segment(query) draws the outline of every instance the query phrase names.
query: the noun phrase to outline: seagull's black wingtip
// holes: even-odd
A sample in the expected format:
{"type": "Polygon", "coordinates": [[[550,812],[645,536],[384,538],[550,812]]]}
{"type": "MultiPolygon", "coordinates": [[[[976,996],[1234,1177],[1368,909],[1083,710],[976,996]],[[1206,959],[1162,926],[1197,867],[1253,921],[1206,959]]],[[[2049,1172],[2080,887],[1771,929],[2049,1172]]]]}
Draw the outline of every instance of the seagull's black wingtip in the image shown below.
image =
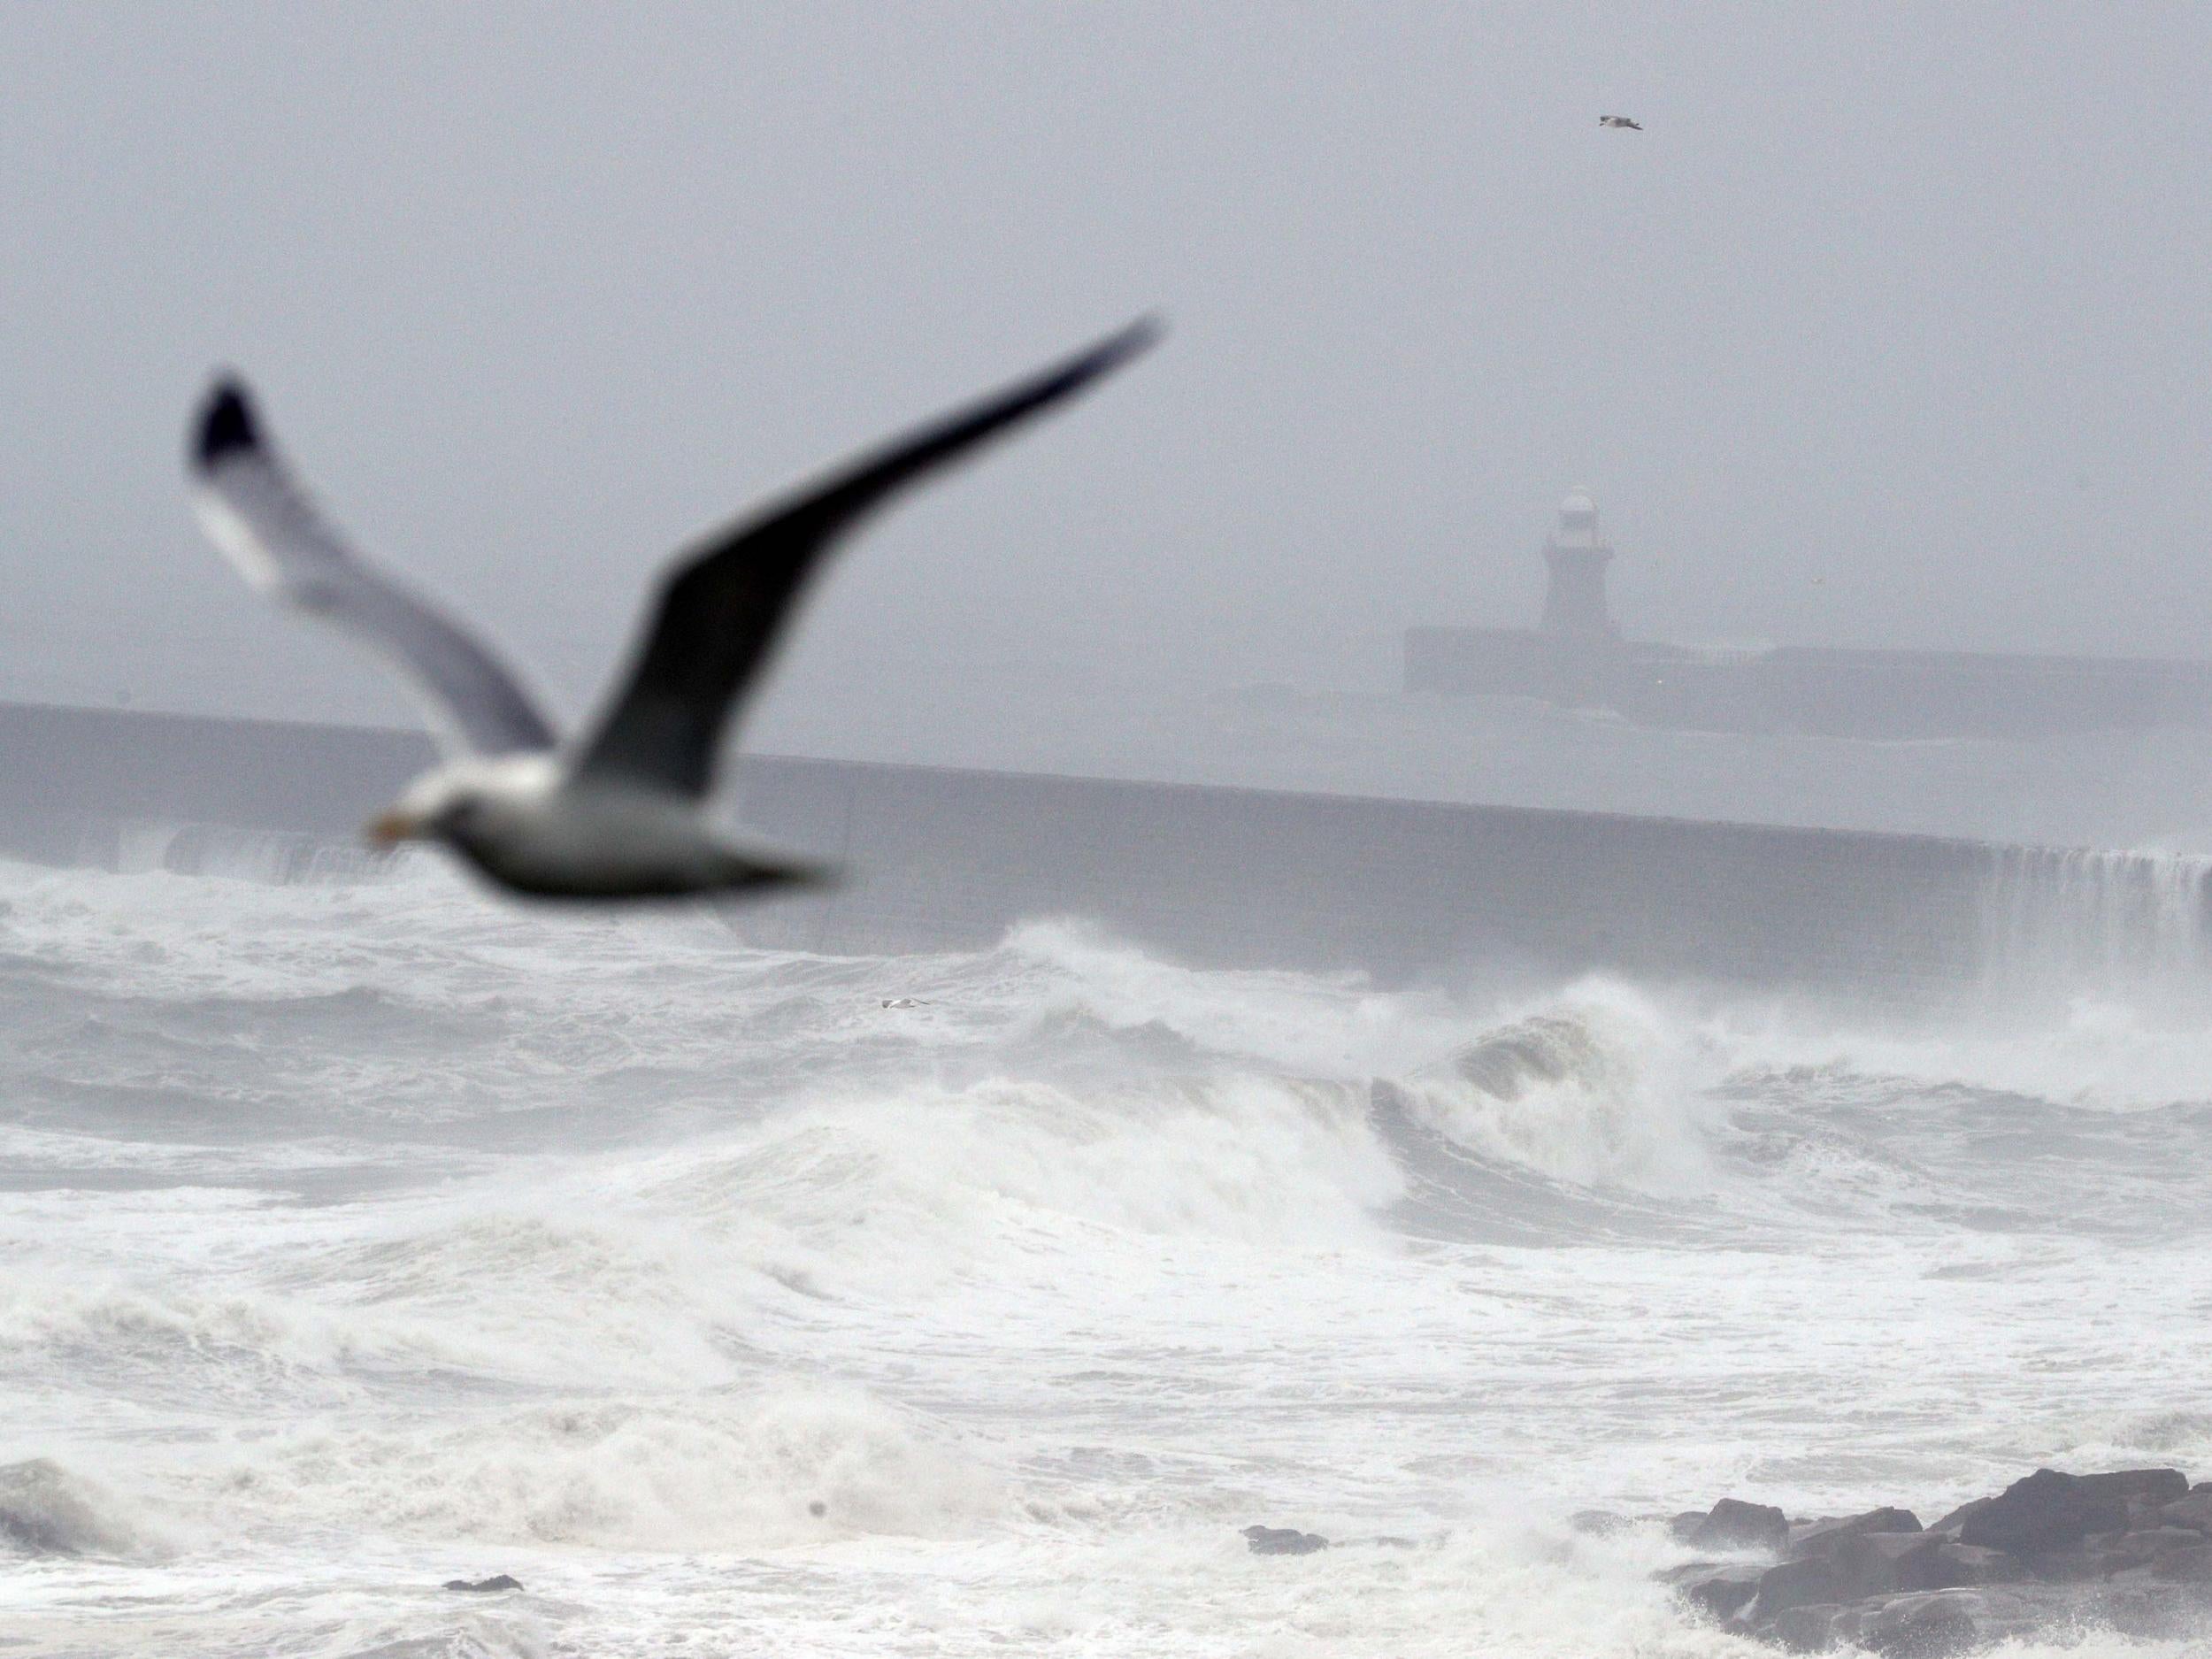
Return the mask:
{"type": "Polygon", "coordinates": [[[1150,349],[1163,338],[1167,329],[1164,314],[1155,311],[1142,314],[1101,342],[1094,354],[1102,368],[1115,366],[1150,349]]]}
{"type": "Polygon", "coordinates": [[[209,394],[194,428],[191,454],[195,465],[204,472],[235,454],[257,450],[261,442],[249,393],[238,378],[227,374],[219,378],[209,394]]]}
{"type": "Polygon", "coordinates": [[[1044,401],[1050,401],[1115,370],[1154,346],[1165,332],[1164,321],[1158,313],[1146,313],[1063,362],[1062,367],[1052,373],[1044,401]]]}

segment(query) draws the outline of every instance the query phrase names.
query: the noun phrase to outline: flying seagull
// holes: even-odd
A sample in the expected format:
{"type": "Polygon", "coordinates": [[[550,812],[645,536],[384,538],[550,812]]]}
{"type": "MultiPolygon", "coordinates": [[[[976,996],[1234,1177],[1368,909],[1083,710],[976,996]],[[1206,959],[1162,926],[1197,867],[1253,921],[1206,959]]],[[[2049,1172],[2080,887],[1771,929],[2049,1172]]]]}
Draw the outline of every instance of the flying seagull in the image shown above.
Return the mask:
{"type": "Polygon", "coordinates": [[[706,810],[724,731],[760,676],[808,580],[842,538],[895,494],[1086,387],[1149,346],[1159,328],[1148,318],[1039,373],[897,438],[703,541],[674,561],[664,576],[626,680],[613,688],[596,726],[567,744],[493,650],[426,601],[358,557],[323,518],[266,438],[244,386],[227,376],[212,388],[191,434],[188,459],[194,505],[206,532],[255,588],[351,632],[400,671],[426,705],[439,735],[443,763],[414,780],[368,830],[380,846],[413,839],[443,842],[497,882],[526,895],[585,899],[635,899],[768,889],[826,880],[828,869],[726,836],[709,821],[706,810]]]}
{"type": "Polygon", "coordinates": [[[1640,131],[1644,130],[1640,122],[1629,117],[1614,115],[1600,115],[1599,119],[1601,127],[1640,131]]]}

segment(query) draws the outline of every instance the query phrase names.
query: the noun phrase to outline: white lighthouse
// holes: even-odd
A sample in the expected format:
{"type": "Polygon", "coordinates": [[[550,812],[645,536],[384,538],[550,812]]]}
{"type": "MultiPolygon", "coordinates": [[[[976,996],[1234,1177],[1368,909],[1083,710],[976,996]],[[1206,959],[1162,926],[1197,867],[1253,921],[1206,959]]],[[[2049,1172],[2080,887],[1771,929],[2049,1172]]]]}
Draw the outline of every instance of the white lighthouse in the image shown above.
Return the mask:
{"type": "Polygon", "coordinates": [[[1605,572],[1614,551],[1603,539],[1594,503],[1586,488],[1577,486],[1561,503],[1558,526],[1543,548],[1549,580],[1540,628],[1547,635],[1577,640],[1604,641],[1617,638],[1617,630],[1609,615],[1605,591],[1605,572]]]}

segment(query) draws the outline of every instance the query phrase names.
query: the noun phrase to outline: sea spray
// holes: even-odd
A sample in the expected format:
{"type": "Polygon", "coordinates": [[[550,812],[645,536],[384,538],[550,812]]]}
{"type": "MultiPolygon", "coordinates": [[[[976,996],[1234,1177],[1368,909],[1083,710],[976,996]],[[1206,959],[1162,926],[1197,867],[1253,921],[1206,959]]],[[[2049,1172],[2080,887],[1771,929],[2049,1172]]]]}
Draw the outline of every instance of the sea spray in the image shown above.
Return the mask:
{"type": "Polygon", "coordinates": [[[1736,1651],[1649,1580],[1663,1542],[1574,1538],[1563,1517],[1586,1506],[1657,1514],[1736,1488],[1809,1512],[1993,1488],[2036,1463],[2195,1462],[2212,1212],[2200,1176],[2212,1039],[2124,987],[2045,1016],[2017,1002],[1896,1017],[1600,978],[1498,996],[1445,982],[1399,992],[1350,976],[1203,973],[1070,923],[1037,922],[983,951],[844,961],[742,949],[709,916],[599,918],[492,905],[427,860],[372,884],[292,885],[10,868],[0,900],[0,1395],[11,1407],[0,1462],[49,1461],[173,1550],[47,1557],[10,1579],[8,1631],[34,1655],[122,1649],[200,1654],[651,1653],[766,1647],[908,1656],[995,1647],[1040,1655],[1285,1651],[1553,1659],[1620,1651],[1711,1659],[1736,1651]],[[1295,1561],[1250,1556],[1243,1526],[1299,1525],[1347,1542],[1295,1561]],[[527,1586],[495,1608],[437,1587],[502,1571],[527,1586]],[[1379,1084],[1417,1106],[1395,1122],[1373,1106],[1379,1084]]]}
{"type": "Polygon", "coordinates": [[[2208,962],[2208,875],[2212,873],[2212,858],[2078,849],[2000,848],[1990,849],[1983,908],[1984,978],[1995,992],[2116,992],[2135,987],[2202,988],[2208,962]]]}
{"type": "Polygon", "coordinates": [[[1655,1010],[1614,987],[1584,987],[1551,1006],[1489,1029],[1448,1057],[1410,1073],[1395,1086],[1417,1115],[1471,1150],[1564,1181],[1596,1187],[1623,1186],[1656,1191],[1692,1191],[1709,1182],[1710,1173],[1688,1083],[1692,1064],[1678,1033],[1670,1031],[1655,1010]]]}

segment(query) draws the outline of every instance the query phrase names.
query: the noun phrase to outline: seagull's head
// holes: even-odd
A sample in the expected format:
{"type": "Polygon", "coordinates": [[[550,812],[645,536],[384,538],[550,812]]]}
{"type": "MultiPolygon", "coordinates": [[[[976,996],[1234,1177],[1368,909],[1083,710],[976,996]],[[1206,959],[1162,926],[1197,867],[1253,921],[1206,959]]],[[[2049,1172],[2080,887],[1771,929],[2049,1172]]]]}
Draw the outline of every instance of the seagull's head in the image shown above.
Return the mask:
{"type": "Polygon", "coordinates": [[[485,804],[481,792],[467,780],[440,771],[419,779],[387,810],[367,825],[365,835],[372,845],[387,850],[410,841],[457,841],[465,839],[485,804]]]}
{"type": "Polygon", "coordinates": [[[369,824],[365,833],[372,844],[387,849],[410,841],[434,841],[470,852],[511,836],[559,784],[560,773],[550,754],[535,752],[493,758],[469,757],[434,769],[414,780],[390,807],[369,824]]]}

